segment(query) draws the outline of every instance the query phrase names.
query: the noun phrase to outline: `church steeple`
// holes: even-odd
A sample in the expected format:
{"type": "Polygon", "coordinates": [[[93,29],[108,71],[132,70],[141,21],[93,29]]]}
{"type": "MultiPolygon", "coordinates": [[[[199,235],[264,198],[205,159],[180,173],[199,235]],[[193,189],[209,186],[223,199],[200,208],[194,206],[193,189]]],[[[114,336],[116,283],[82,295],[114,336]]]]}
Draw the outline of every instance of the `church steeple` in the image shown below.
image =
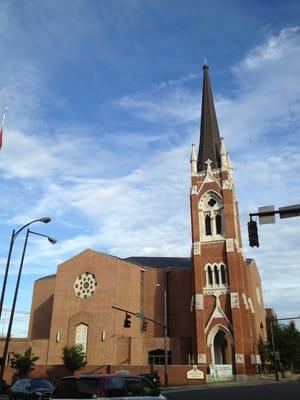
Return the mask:
{"type": "Polygon", "coordinates": [[[213,97],[210,82],[208,71],[208,66],[206,63],[203,67],[204,73],[203,80],[202,103],[201,119],[200,140],[197,164],[197,170],[200,171],[206,170],[205,162],[210,158],[212,168],[221,168],[220,149],[221,143],[218,126],[213,97]]]}

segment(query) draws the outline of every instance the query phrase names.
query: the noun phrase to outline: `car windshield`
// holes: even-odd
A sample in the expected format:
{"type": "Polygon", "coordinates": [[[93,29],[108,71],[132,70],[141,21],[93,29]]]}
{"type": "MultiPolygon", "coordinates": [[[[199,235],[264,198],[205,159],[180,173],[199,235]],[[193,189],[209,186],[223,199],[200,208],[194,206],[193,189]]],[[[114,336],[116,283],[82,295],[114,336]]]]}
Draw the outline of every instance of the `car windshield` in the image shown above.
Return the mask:
{"type": "Polygon", "coordinates": [[[53,386],[50,382],[46,380],[39,379],[37,380],[31,380],[31,387],[34,389],[46,389],[52,391],[53,391],[54,387],[53,386]]]}

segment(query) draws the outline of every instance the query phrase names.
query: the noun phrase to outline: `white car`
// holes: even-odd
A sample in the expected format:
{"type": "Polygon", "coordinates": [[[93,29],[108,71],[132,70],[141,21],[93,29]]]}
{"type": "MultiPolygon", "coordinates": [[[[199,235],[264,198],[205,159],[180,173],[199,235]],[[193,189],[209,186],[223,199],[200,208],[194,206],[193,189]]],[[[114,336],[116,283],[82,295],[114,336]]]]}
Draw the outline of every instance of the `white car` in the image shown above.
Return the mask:
{"type": "Polygon", "coordinates": [[[136,400],[140,399],[165,400],[167,399],[161,394],[159,389],[152,384],[149,380],[140,376],[124,375],[89,374],[91,375],[72,376],[64,377],[59,381],[50,399],[61,400],[69,399],[72,400],[84,400],[88,399],[103,400],[108,400],[112,398],[116,400],[127,400],[131,399],[136,400]]]}

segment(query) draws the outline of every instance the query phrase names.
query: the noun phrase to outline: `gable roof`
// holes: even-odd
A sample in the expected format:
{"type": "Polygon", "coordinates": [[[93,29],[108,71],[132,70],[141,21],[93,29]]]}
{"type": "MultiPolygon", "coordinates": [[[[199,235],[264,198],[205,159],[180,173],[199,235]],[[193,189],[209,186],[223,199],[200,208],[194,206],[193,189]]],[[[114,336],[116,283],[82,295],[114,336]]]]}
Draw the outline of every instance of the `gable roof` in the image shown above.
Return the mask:
{"type": "Polygon", "coordinates": [[[134,256],[123,259],[129,262],[140,265],[144,267],[154,268],[161,269],[173,268],[192,269],[191,258],[187,257],[139,257],[134,256]]]}

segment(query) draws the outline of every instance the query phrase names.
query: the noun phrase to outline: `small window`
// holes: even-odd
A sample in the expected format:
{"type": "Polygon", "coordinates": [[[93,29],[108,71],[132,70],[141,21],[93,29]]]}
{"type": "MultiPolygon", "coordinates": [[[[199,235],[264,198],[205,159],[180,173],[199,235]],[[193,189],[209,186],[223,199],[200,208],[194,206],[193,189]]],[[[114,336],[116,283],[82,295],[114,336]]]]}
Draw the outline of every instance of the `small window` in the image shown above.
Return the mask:
{"type": "Polygon", "coordinates": [[[227,282],[226,281],[226,272],[225,267],[223,264],[221,267],[221,277],[222,283],[224,286],[227,282]]]}
{"type": "Polygon", "coordinates": [[[211,220],[209,215],[207,214],[205,217],[205,228],[206,234],[207,236],[211,236],[212,235],[211,224],[211,220]]]}
{"type": "Polygon", "coordinates": [[[218,234],[222,234],[222,218],[220,214],[217,214],[216,217],[215,221],[216,223],[216,233],[218,234]]]}
{"type": "Polygon", "coordinates": [[[219,277],[219,272],[216,264],[214,267],[215,281],[216,285],[219,285],[220,284],[219,277]]]}
{"type": "Polygon", "coordinates": [[[211,266],[208,266],[208,283],[209,285],[213,285],[213,278],[211,266]]]}

